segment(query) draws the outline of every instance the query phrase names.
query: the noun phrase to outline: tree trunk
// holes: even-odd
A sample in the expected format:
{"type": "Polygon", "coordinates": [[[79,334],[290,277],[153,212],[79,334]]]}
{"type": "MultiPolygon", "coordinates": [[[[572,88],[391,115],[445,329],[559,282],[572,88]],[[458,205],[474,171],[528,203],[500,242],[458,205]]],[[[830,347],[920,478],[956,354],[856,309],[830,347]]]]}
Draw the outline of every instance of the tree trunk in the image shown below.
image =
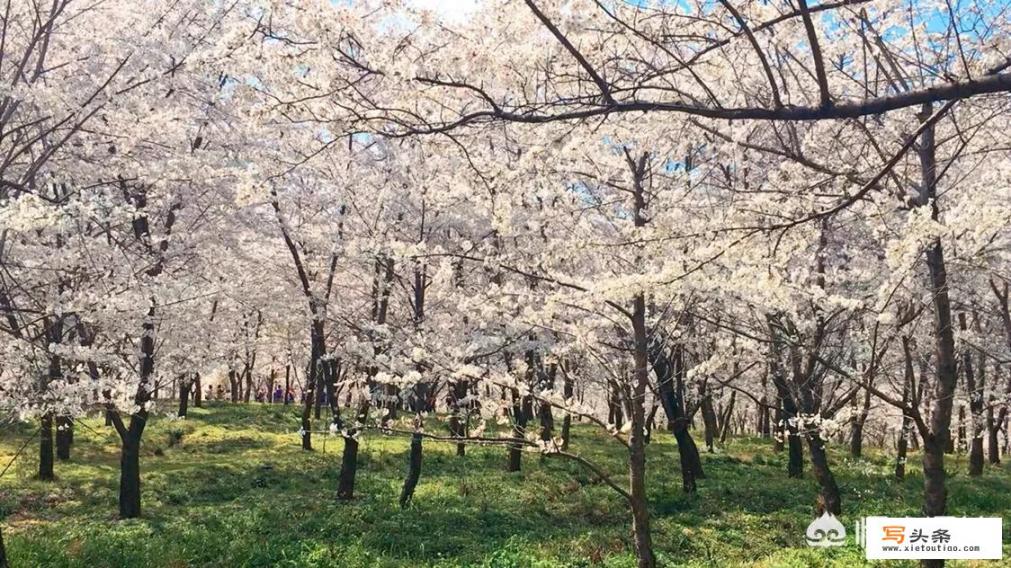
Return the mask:
{"type": "Polygon", "coordinates": [[[253,388],[252,367],[247,367],[244,374],[245,380],[245,387],[243,393],[243,402],[248,404],[251,400],[251,397],[253,388]]]}
{"type": "Polygon", "coordinates": [[[238,377],[236,371],[230,369],[228,373],[228,378],[230,386],[230,399],[233,404],[239,402],[241,385],[238,377]]]}
{"type": "Polygon", "coordinates": [[[59,460],[63,461],[67,461],[71,459],[71,447],[73,442],[74,426],[73,420],[68,416],[57,416],[56,421],[56,455],[59,460]]]}
{"type": "MultiPolygon", "coordinates": [[[[941,516],[945,514],[947,496],[944,465],[944,452],[950,441],[950,427],[954,397],[957,382],[955,349],[951,310],[942,242],[936,237],[926,250],[926,260],[929,276],[929,287],[934,308],[934,333],[936,345],[935,386],[928,432],[920,432],[923,439],[924,511],[925,516],[941,516]]],[[[918,150],[922,178],[918,206],[931,208],[932,220],[939,221],[939,211],[936,198],[936,153],[934,127],[928,126],[923,133],[918,150]]],[[[919,116],[923,122],[932,114],[932,104],[925,103],[919,116]]],[[[944,560],[923,560],[920,565],[931,568],[943,566],[944,560]]]]}
{"type": "Polygon", "coordinates": [[[344,439],[344,446],[342,456],[342,464],[340,472],[337,496],[338,500],[347,501],[353,499],[357,468],[357,460],[359,445],[358,441],[352,437],[346,436],[344,439]]]}
{"type": "Polygon", "coordinates": [[[864,388],[864,395],[860,411],[852,424],[850,442],[850,452],[852,457],[858,458],[862,456],[864,427],[869,414],[871,399],[871,392],[864,388]]]}
{"type": "Polygon", "coordinates": [[[194,406],[198,408],[202,407],[202,382],[200,374],[196,372],[194,382],[192,388],[194,389],[193,394],[193,398],[194,406]]]}
{"type": "Polygon", "coordinates": [[[408,472],[399,501],[400,508],[406,508],[413,498],[414,491],[420,478],[422,462],[422,443],[423,439],[421,433],[415,432],[412,436],[410,447],[408,462],[408,472]]]}
{"type": "Polygon", "coordinates": [[[39,468],[38,479],[45,481],[51,481],[55,479],[54,472],[54,451],[52,425],[52,413],[46,413],[41,417],[40,426],[40,441],[39,468]]]}
{"type": "Polygon", "coordinates": [[[903,417],[901,430],[897,446],[897,452],[895,466],[895,479],[898,481],[903,481],[905,477],[908,446],[908,441],[909,433],[912,427],[911,420],[907,417],[903,417]]]}
{"type": "Polygon", "coordinates": [[[289,395],[291,388],[290,376],[291,366],[292,365],[288,364],[285,369],[285,386],[283,395],[283,404],[286,406],[290,404],[289,395]]]}
{"type": "Polygon", "coordinates": [[[5,546],[2,534],[2,529],[0,529],[0,568],[9,568],[9,564],[7,559],[5,546]]]}
{"type": "Polygon", "coordinates": [[[315,384],[314,411],[314,418],[318,421],[321,417],[321,411],[325,396],[325,384],[323,376],[323,373],[317,373],[315,384]]]}
{"type": "Polygon", "coordinates": [[[987,410],[986,423],[988,438],[987,442],[988,458],[988,462],[992,465],[1000,464],[1000,454],[998,437],[999,423],[995,419],[993,406],[995,403],[995,398],[991,393],[990,404],[987,410]]]}
{"type": "MultiPolygon", "coordinates": [[[[545,442],[553,440],[555,423],[554,420],[552,406],[549,402],[542,401],[538,408],[538,417],[540,425],[540,439],[545,442]]],[[[553,390],[557,373],[557,364],[552,363],[541,379],[540,384],[541,390],[553,390]]]]}
{"type": "MultiPolygon", "coordinates": [[[[731,391],[730,398],[722,418],[719,423],[719,442],[725,445],[728,435],[733,433],[733,419],[736,400],[736,389],[735,391],[731,391]]],[[[736,374],[736,365],[735,367],[735,376],[736,374]]]]}
{"type": "Polygon", "coordinates": [[[957,442],[956,447],[959,454],[963,453],[967,447],[966,436],[966,413],[964,405],[960,405],[958,411],[957,442]]]}
{"type": "Polygon", "coordinates": [[[677,440],[682,477],[683,490],[690,493],[696,490],[696,480],[705,478],[698,449],[688,430],[689,419],[685,414],[682,376],[684,372],[683,349],[679,346],[675,347],[673,354],[668,356],[661,344],[655,343],[648,352],[657,380],[661,404],[668,419],[668,426],[677,440]]]}
{"type": "Polygon", "coordinates": [[[516,442],[509,445],[507,467],[507,471],[512,472],[517,472],[521,470],[522,450],[523,445],[522,442],[525,436],[528,423],[532,413],[532,400],[530,396],[520,396],[516,389],[512,389],[512,397],[513,401],[512,412],[512,435],[516,442]]]}
{"type": "MultiPolygon", "coordinates": [[[[467,396],[468,388],[468,383],[463,380],[456,380],[449,387],[450,394],[449,405],[452,413],[449,418],[449,429],[452,436],[462,438],[466,436],[466,429],[463,414],[470,411],[460,401],[464,400],[467,396]]],[[[465,456],[466,451],[464,442],[459,442],[456,446],[456,456],[465,456]]]]}
{"type": "Polygon", "coordinates": [[[799,435],[797,434],[795,426],[790,426],[788,437],[788,478],[801,478],[803,475],[803,446],[799,435]]]}
{"type": "Polygon", "coordinates": [[[708,388],[703,387],[703,391],[701,394],[701,407],[704,429],[704,438],[708,453],[713,453],[717,426],[717,416],[713,406],[712,396],[708,388]]]}
{"type": "MultiPolygon", "coordinates": [[[[570,413],[566,412],[563,417],[561,431],[562,444],[561,447],[562,451],[568,451],[570,442],[572,417],[570,413]]],[[[573,381],[569,374],[568,368],[563,372],[563,397],[568,402],[573,396],[573,381]]]]}
{"type": "Polygon", "coordinates": [[[180,385],[179,392],[179,405],[177,415],[179,417],[186,417],[187,415],[190,393],[194,383],[184,378],[181,378],[179,384],[180,385]]]}
{"type": "MultiPolygon", "coordinates": [[[[974,368],[971,350],[967,347],[963,350],[962,367],[964,373],[966,389],[968,393],[972,421],[971,426],[971,438],[969,442],[969,476],[982,476],[984,463],[983,446],[985,374],[985,360],[981,355],[978,368],[974,368]]],[[[959,316],[959,326],[962,331],[967,331],[966,315],[963,311],[959,316]]],[[[960,433],[964,438],[964,407],[960,407],[960,433]]]]}
{"type": "Polygon", "coordinates": [[[783,410],[782,411],[783,401],[780,397],[779,404],[775,410],[773,429],[775,431],[773,451],[777,453],[781,452],[784,448],[785,441],[787,436],[787,430],[784,423],[785,417],[783,410]]]}
{"type": "Polygon", "coordinates": [[[631,428],[629,439],[629,456],[630,504],[632,511],[635,548],[639,568],[652,568],[657,564],[652,547],[648,507],[645,485],[645,473],[646,463],[644,438],[645,414],[645,394],[648,382],[648,342],[645,324],[645,302],[642,292],[634,298],[632,318],[635,369],[633,375],[632,394],[630,408],[631,428]]]}
{"type": "Polygon", "coordinates": [[[122,440],[119,500],[119,510],[120,518],[138,518],[141,514],[141,495],[139,462],[140,450],[140,441],[131,434],[122,440]]]}
{"type": "Polygon", "coordinates": [[[812,469],[820,487],[819,506],[822,511],[837,515],[841,515],[841,499],[839,489],[832,472],[829,466],[824,442],[816,431],[807,436],[811,459],[812,469]]]}

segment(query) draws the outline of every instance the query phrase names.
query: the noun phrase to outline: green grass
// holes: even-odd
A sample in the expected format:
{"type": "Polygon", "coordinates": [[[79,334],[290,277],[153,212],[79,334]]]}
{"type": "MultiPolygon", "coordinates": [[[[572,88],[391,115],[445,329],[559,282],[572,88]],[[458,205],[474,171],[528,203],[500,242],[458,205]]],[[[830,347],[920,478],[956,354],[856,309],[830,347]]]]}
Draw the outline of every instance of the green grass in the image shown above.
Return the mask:
{"type": "MultiPolygon", "coordinates": [[[[300,451],[294,408],[226,405],[192,410],[187,421],[153,420],[145,433],[142,454],[143,519],[117,521],[118,446],[115,434],[99,420],[87,420],[77,428],[72,462],[57,464],[58,481],[46,484],[33,479],[35,442],[0,481],[0,515],[13,567],[172,567],[195,566],[359,567],[390,566],[480,567],[633,566],[627,510],[619,497],[573,462],[526,453],[522,473],[505,473],[505,449],[470,447],[465,458],[457,458],[450,444],[426,441],[422,476],[412,507],[403,511],[396,505],[406,465],[407,439],[373,434],[363,439],[355,501],[339,504],[334,498],[339,467],[340,439],[315,436],[315,453],[300,451]]],[[[670,435],[660,434],[649,447],[649,482],[654,544],[663,566],[864,566],[861,551],[853,545],[827,550],[807,548],[803,534],[812,517],[817,488],[812,477],[786,479],[783,453],[774,453],[768,440],[734,439],[717,453],[703,455],[707,476],[694,496],[681,493],[677,450],[670,435]]],[[[890,456],[873,450],[863,460],[850,460],[834,447],[831,460],[843,492],[844,524],[864,515],[917,515],[922,482],[913,454],[906,482],[892,481],[890,456]]],[[[952,515],[995,516],[1011,511],[1011,476],[1006,469],[988,467],[983,478],[968,479],[963,460],[951,466],[949,510],[952,515]]],[[[572,450],[601,463],[623,481],[624,449],[590,426],[576,426],[572,450]]],[[[35,429],[24,426],[2,432],[0,468],[35,429]]],[[[1005,545],[1005,560],[1011,565],[1011,547],[1005,545]]],[[[1005,521],[1005,543],[1011,526],[1005,521]]]]}

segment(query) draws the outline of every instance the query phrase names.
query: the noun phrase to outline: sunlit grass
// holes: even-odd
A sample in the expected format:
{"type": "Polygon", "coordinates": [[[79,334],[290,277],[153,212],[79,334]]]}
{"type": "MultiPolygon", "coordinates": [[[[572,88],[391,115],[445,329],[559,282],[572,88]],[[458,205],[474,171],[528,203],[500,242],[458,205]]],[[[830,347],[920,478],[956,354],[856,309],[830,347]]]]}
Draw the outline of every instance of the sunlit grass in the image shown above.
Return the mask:
{"type": "MultiPolygon", "coordinates": [[[[402,511],[396,504],[406,466],[407,439],[371,434],[363,439],[355,502],[339,504],[335,499],[341,440],[317,435],[313,454],[299,450],[295,408],[223,405],[191,410],[187,421],[153,420],[145,433],[142,457],[144,519],[117,521],[118,445],[114,432],[97,418],[78,425],[72,463],[58,463],[56,483],[33,481],[37,447],[34,442],[0,481],[0,513],[13,566],[135,567],[230,566],[429,566],[454,567],[633,566],[627,513],[621,498],[574,462],[527,453],[520,473],[505,473],[505,449],[469,447],[466,458],[457,458],[453,445],[426,440],[423,473],[412,507],[402,511]]],[[[812,478],[786,479],[784,455],[774,453],[769,440],[733,439],[717,453],[703,455],[707,476],[696,495],[681,494],[676,445],[669,435],[659,434],[649,448],[649,487],[653,516],[653,540],[662,563],[674,566],[850,566],[862,564],[862,554],[853,544],[830,551],[807,548],[803,531],[812,518],[817,489],[812,478]]],[[[891,457],[871,449],[866,459],[852,460],[833,448],[833,463],[843,492],[844,524],[866,514],[916,515],[922,482],[912,455],[908,479],[900,484],[891,479],[891,457]]],[[[953,471],[950,487],[951,515],[996,516],[1011,510],[1011,476],[1002,468],[991,468],[977,480],[953,471]]],[[[572,450],[599,462],[619,480],[625,480],[623,448],[591,426],[576,426],[572,450]]],[[[23,426],[5,432],[0,447],[0,468],[34,430],[23,426]]]]}

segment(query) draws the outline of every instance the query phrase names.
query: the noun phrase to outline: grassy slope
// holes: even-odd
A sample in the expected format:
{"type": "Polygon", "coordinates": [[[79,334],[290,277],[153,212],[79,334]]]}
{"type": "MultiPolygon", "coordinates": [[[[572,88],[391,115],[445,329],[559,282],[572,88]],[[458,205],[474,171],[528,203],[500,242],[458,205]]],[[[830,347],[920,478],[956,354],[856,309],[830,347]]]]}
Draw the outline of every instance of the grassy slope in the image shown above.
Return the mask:
{"type": "MultiPolygon", "coordinates": [[[[484,566],[489,567],[632,566],[626,512],[621,499],[571,462],[525,454],[522,474],[505,473],[503,448],[469,448],[466,458],[456,458],[450,445],[426,442],[423,474],[412,508],[402,512],[396,505],[405,466],[406,440],[372,435],[362,444],[356,502],[340,505],[333,500],[339,467],[340,440],[316,438],[317,452],[300,452],[293,409],[220,406],[191,410],[191,417],[182,423],[155,419],[145,434],[142,458],[144,519],[124,522],[115,520],[119,449],[112,431],[94,419],[78,428],[73,463],[57,463],[58,482],[46,485],[32,479],[35,443],[0,481],[0,513],[13,566],[137,567],[228,566],[484,566]],[[180,444],[168,448],[171,429],[185,432],[180,444]]],[[[773,453],[767,440],[735,439],[718,454],[704,456],[707,475],[695,497],[681,494],[676,449],[670,436],[663,435],[648,448],[654,543],[665,566],[861,566],[861,553],[854,545],[828,550],[808,549],[802,539],[817,491],[813,479],[790,480],[785,477],[784,455],[773,453]]],[[[852,461],[833,451],[833,464],[843,491],[845,524],[864,514],[916,515],[922,481],[910,456],[911,476],[901,485],[891,480],[889,457],[872,451],[868,459],[852,461]]],[[[1006,469],[989,468],[983,478],[970,480],[964,475],[964,458],[950,485],[950,514],[992,516],[1011,512],[1011,476],[1006,469]]],[[[574,449],[622,476],[622,447],[582,425],[575,430],[574,449]]],[[[0,447],[0,468],[32,430],[4,431],[0,447]]],[[[1005,561],[1011,566],[1011,546],[1005,545],[1005,561]]],[[[1005,543],[1011,527],[1005,521],[1005,543]]]]}

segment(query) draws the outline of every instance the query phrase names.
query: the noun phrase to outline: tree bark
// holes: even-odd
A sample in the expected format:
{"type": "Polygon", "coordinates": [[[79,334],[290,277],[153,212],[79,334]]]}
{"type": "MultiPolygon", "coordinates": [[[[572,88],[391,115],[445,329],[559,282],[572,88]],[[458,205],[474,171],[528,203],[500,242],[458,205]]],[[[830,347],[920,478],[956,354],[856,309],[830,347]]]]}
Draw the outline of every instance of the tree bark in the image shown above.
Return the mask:
{"type": "Polygon", "coordinates": [[[7,558],[5,546],[2,533],[2,528],[0,528],[0,568],[9,568],[9,564],[7,558]]]}
{"type": "Polygon", "coordinates": [[[51,481],[55,479],[54,470],[54,452],[52,424],[52,413],[46,413],[41,417],[40,424],[40,441],[39,466],[38,479],[45,481],[51,481]]]}
{"type": "MultiPolygon", "coordinates": [[[[728,436],[733,433],[733,420],[737,391],[731,391],[729,401],[722,417],[719,423],[719,442],[724,445],[728,436]]],[[[735,366],[735,376],[736,374],[736,364],[735,366]]]]}
{"type": "Polygon", "coordinates": [[[850,442],[850,453],[852,457],[858,458],[862,456],[864,427],[869,414],[871,399],[871,393],[869,389],[864,389],[864,395],[860,411],[852,424],[850,442]]]}
{"type": "MultiPolygon", "coordinates": [[[[967,347],[963,350],[962,359],[962,368],[964,373],[966,387],[968,394],[972,421],[971,428],[972,437],[969,442],[969,476],[982,476],[984,463],[983,446],[985,374],[985,361],[981,356],[979,368],[974,368],[971,350],[967,347]]],[[[966,315],[963,311],[959,316],[959,326],[962,331],[967,331],[966,315]]],[[[964,423],[964,407],[960,407],[960,420],[964,423]]],[[[960,424],[960,431],[963,438],[965,427],[960,424]]]]}
{"type": "Polygon", "coordinates": [[[286,407],[290,404],[289,395],[291,388],[290,376],[291,366],[289,363],[285,368],[285,386],[283,394],[283,403],[286,407]]]}
{"type": "Polygon", "coordinates": [[[56,431],[55,435],[56,443],[56,455],[59,460],[68,462],[71,458],[71,447],[73,442],[74,426],[73,419],[68,416],[56,416],[56,431]]]}
{"type": "MultiPolygon", "coordinates": [[[[957,382],[955,348],[946,267],[942,242],[936,237],[926,250],[930,290],[934,311],[934,334],[936,345],[935,385],[928,432],[923,432],[924,514],[928,516],[943,516],[946,511],[946,499],[947,495],[944,465],[944,451],[951,440],[950,429],[954,396],[957,382]]],[[[936,188],[936,154],[934,126],[928,126],[923,132],[918,150],[922,178],[918,206],[930,207],[932,219],[937,222],[939,218],[936,188]]],[[[919,116],[921,121],[927,121],[932,113],[932,104],[924,104],[919,116]]],[[[920,565],[931,568],[943,566],[944,560],[923,560],[920,565]]]]}
{"type": "Polygon", "coordinates": [[[350,436],[344,436],[344,446],[342,454],[342,463],[339,477],[339,481],[337,495],[338,500],[347,501],[353,499],[357,468],[357,460],[359,445],[358,441],[354,438],[350,436]]]}
{"type": "MultiPolygon", "coordinates": [[[[908,412],[903,412],[902,425],[899,436],[895,468],[895,479],[902,482],[905,478],[908,443],[914,426],[912,418],[908,412]]],[[[915,391],[915,378],[910,340],[909,336],[903,336],[901,340],[903,349],[904,361],[903,402],[907,406],[912,404],[915,391]]]]}
{"type": "Polygon", "coordinates": [[[998,437],[999,424],[995,419],[994,411],[993,407],[996,402],[995,398],[991,393],[990,402],[987,411],[986,419],[987,423],[986,425],[988,438],[987,442],[988,462],[992,465],[1000,464],[1000,453],[998,437]]]}
{"type": "MultiPolygon", "coordinates": [[[[567,451],[570,443],[572,418],[570,413],[566,412],[563,417],[561,431],[562,444],[561,447],[562,451],[567,451]]],[[[563,397],[568,402],[573,396],[573,382],[568,369],[563,369],[563,397]]]]}
{"type": "Polygon", "coordinates": [[[187,416],[190,392],[193,387],[193,383],[184,377],[181,377],[179,383],[179,405],[177,415],[179,417],[185,417],[187,416]]]}
{"type": "Polygon", "coordinates": [[[141,514],[141,488],[139,458],[140,443],[139,436],[130,435],[122,441],[121,456],[120,488],[119,493],[119,508],[120,518],[138,518],[141,514]]]}
{"type": "Polygon", "coordinates": [[[412,436],[408,459],[408,472],[399,501],[400,508],[406,508],[410,503],[421,474],[422,460],[422,443],[423,439],[421,433],[415,432],[412,436]]]}
{"type": "MultiPolygon", "coordinates": [[[[465,422],[463,414],[470,411],[461,402],[467,397],[468,387],[468,383],[464,380],[455,380],[449,386],[449,405],[451,412],[448,425],[451,435],[455,437],[462,438],[466,435],[465,428],[465,422]]],[[[456,455],[461,457],[466,455],[466,444],[462,442],[456,444],[456,455]]]]}
{"type": "Polygon", "coordinates": [[[814,432],[807,435],[808,443],[811,456],[812,469],[820,487],[819,508],[834,515],[841,515],[841,498],[838,486],[829,465],[825,449],[825,444],[818,433],[814,432]]]}
{"type": "Polygon", "coordinates": [[[704,438],[705,444],[709,453],[713,453],[717,426],[717,416],[713,406],[712,395],[708,388],[702,386],[700,395],[704,430],[704,438]]]}
{"type": "Polygon", "coordinates": [[[682,372],[684,372],[683,349],[679,346],[675,347],[672,354],[668,356],[660,342],[655,342],[647,352],[656,376],[660,401],[668,420],[668,426],[677,440],[682,476],[683,491],[690,493],[697,490],[696,479],[705,478],[698,449],[688,429],[688,420],[684,408],[682,372]]]}
{"type": "Polygon", "coordinates": [[[523,444],[521,442],[525,437],[527,426],[532,414],[532,401],[531,397],[526,395],[521,397],[516,389],[512,389],[512,435],[516,442],[509,445],[507,467],[507,471],[512,472],[517,472],[521,470],[523,444]]]}
{"type": "Polygon", "coordinates": [[[644,436],[645,418],[645,394],[648,382],[648,342],[645,321],[645,300],[643,294],[639,292],[633,300],[632,319],[635,369],[633,375],[631,409],[631,429],[629,437],[629,458],[630,502],[633,518],[633,534],[637,559],[639,568],[655,568],[656,561],[652,546],[647,498],[645,486],[646,461],[644,436]]]}

